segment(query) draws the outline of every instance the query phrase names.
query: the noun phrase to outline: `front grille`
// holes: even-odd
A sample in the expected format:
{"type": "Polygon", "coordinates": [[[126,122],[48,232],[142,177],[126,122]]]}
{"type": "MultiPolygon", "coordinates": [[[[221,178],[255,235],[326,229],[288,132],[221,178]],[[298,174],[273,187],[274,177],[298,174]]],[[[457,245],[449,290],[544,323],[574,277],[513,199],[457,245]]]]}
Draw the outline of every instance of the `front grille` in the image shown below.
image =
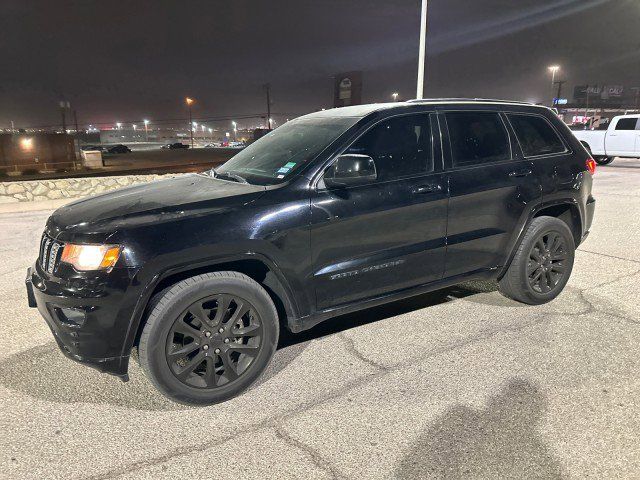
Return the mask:
{"type": "Polygon", "coordinates": [[[41,267],[48,273],[53,273],[61,255],[64,244],[56,241],[45,233],[44,233],[41,239],[39,260],[41,267]]]}

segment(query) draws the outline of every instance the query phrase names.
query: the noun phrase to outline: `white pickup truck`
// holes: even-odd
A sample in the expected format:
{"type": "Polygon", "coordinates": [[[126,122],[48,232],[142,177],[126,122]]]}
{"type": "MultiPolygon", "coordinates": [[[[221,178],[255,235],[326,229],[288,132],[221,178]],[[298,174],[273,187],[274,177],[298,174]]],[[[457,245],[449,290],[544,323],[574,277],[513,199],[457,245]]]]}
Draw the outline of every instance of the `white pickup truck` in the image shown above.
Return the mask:
{"type": "Polygon", "coordinates": [[[629,157],[636,158],[640,157],[640,114],[624,115],[614,117],[606,130],[574,130],[573,134],[585,147],[592,155],[595,161],[601,165],[606,165],[612,162],[615,157],[629,157]]]}

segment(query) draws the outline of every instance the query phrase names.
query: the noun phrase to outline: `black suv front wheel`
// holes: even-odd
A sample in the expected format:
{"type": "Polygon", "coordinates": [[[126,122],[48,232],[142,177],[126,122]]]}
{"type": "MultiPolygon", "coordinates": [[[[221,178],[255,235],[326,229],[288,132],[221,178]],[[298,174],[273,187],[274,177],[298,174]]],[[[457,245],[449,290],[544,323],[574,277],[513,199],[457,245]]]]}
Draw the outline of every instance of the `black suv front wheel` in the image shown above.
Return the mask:
{"type": "Polygon", "coordinates": [[[154,300],[140,339],[138,350],[141,366],[156,388],[171,399],[188,404],[212,404],[227,400],[241,393],[256,381],[269,363],[276,349],[279,333],[279,325],[277,311],[269,295],[257,282],[239,272],[214,272],[200,275],[183,280],[164,291],[154,300]]]}
{"type": "Polygon", "coordinates": [[[547,303],[557,297],[565,286],[570,276],[574,261],[575,245],[572,233],[566,223],[555,217],[542,216],[533,219],[526,232],[506,273],[499,281],[499,289],[502,294],[510,298],[531,305],[547,303]]]}

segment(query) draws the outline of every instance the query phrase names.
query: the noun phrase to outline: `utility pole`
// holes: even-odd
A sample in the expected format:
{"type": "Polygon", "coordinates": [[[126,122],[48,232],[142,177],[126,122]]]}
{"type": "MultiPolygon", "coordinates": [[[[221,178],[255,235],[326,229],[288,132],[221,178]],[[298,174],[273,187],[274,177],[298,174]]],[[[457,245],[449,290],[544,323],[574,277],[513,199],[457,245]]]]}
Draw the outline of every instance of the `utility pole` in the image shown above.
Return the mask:
{"type": "Polygon", "coordinates": [[[422,0],[421,11],[421,24],[420,31],[419,52],[418,65],[417,86],[416,99],[424,99],[424,88],[426,52],[427,19],[427,0],[422,0]]]}
{"type": "Polygon", "coordinates": [[[62,100],[59,103],[61,111],[62,129],[64,134],[65,133],[66,133],[67,128],[66,127],[66,109],[70,108],[70,106],[69,102],[62,100]]]}
{"type": "MultiPolygon", "coordinates": [[[[559,100],[561,95],[562,85],[567,82],[564,80],[560,81],[556,81],[555,80],[554,85],[557,85],[557,95],[555,98],[559,100]]],[[[556,104],[555,100],[552,105],[552,106],[556,105],[556,104]]]]}
{"type": "Polygon", "coordinates": [[[193,150],[194,146],[193,129],[194,129],[192,119],[192,105],[194,101],[191,97],[186,97],[185,101],[188,107],[189,113],[189,123],[190,137],[191,147],[193,150]]]}
{"type": "Polygon", "coordinates": [[[77,116],[77,112],[74,108],[73,113],[75,126],[76,138],[79,134],[79,129],[77,116]]]}
{"type": "Polygon", "coordinates": [[[271,130],[271,110],[270,89],[270,84],[268,83],[264,85],[264,86],[266,94],[267,107],[267,111],[266,126],[267,130],[271,130]]]}

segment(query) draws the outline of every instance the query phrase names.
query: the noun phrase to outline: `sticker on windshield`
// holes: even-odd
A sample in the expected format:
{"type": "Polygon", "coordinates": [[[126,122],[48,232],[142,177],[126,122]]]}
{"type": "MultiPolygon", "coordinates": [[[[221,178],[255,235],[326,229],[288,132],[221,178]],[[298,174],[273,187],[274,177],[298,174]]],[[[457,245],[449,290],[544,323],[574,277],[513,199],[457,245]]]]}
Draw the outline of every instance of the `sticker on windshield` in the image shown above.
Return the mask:
{"type": "Polygon", "coordinates": [[[284,178],[286,176],[284,175],[278,175],[277,178],[280,179],[284,178]]]}
{"type": "Polygon", "coordinates": [[[283,167],[279,169],[275,172],[281,174],[279,173],[286,174],[288,171],[289,173],[290,168],[283,167]]]}
{"type": "Polygon", "coordinates": [[[296,164],[296,162],[287,162],[289,163],[285,164],[283,168],[287,168],[289,169],[293,168],[296,164]]]}

